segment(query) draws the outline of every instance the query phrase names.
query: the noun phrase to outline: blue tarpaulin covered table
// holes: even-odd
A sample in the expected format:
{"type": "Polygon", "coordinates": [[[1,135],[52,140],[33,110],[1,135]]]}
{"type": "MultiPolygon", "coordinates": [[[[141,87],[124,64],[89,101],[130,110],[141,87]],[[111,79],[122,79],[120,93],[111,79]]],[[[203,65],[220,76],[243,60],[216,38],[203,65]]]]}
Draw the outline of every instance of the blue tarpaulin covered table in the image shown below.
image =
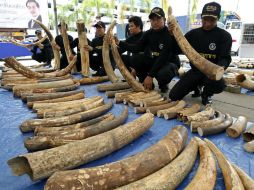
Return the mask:
{"type": "MultiPolygon", "coordinates": [[[[9,190],[42,190],[45,184],[46,180],[36,182],[32,182],[27,175],[19,176],[13,176],[10,169],[7,164],[7,160],[21,154],[27,153],[27,151],[24,147],[23,143],[26,138],[33,135],[32,133],[22,134],[19,129],[20,124],[27,119],[36,118],[35,113],[28,109],[26,105],[19,99],[13,97],[12,93],[3,89],[0,89],[0,131],[1,135],[0,142],[1,149],[0,154],[0,189],[9,190]]],[[[112,153],[109,155],[97,160],[81,166],[81,168],[86,167],[90,167],[99,165],[123,159],[144,150],[157,142],[165,136],[174,126],[182,123],[174,119],[168,121],[156,117],[154,125],[143,135],[139,138],[121,149],[112,153]]],[[[235,139],[227,137],[225,133],[219,134],[219,135],[207,137],[218,146],[230,161],[236,164],[240,167],[254,179],[254,155],[246,152],[243,149],[243,141],[242,137],[235,139]]],[[[104,93],[97,92],[96,85],[90,85],[88,86],[81,86],[80,88],[85,90],[86,97],[98,95],[104,96],[106,101],[110,101],[105,96],[104,93]]],[[[177,189],[183,189],[188,184],[195,174],[197,170],[199,158],[197,159],[193,169],[183,182],[177,189]]],[[[218,172],[215,190],[225,190],[222,173],[218,167],[218,172]]],[[[124,106],[121,104],[115,104],[110,111],[117,116],[123,111],[124,106]]],[[[128,121],[131,121],[140,115],[135,114],[133,108],[129,108],[129,112],[128,121]]],[[[188,127],[189,139],[197,134],[191,133],[188,127]]]]}

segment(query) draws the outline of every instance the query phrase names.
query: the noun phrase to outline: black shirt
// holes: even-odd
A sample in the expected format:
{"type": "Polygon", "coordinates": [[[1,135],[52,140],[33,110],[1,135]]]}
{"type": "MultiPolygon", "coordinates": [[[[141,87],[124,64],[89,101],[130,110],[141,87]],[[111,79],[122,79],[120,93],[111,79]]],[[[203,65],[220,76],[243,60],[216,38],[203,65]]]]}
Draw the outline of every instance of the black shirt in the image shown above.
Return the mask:
{"type": "MultiPolygon", "coordinates": [[[[64,47],[63,39],[61,35],[57,35],[59,36],[56,36],[55,40],[56,44],[60,47],[60,49],[62,56],[65,56],[66,58],[66,55],[64,47]]],[[[73,41],[73,37],[69,35],[68,34],[69,45],[70,43],[71,50],[73,53],[74,54],[75,54],[72,47],[71,48],[71,44],[73,41]]]]}
{"type": "MultiPolygon", "coordinates": [[[[45,55],[46,56],[51,56],[51,57],[53,56],[53,52],[52,47],[48,38],[47,38],[41,43],[44,47],[41,49],[40,49],[41,53],[45,55]]],[[[36,53],[38,48],[39,48],[36,44],[32,49],[31,52],[36,53]]],[[[40,40],[38,39],[33,42],[37,42],[40,40]]]]}
{"type": "Polygon", "coordinates": [[[92,53],[97,53],[97,57],[98,56],[102,57],[102,53],[103,41],[104,36],[100,36],[102,37],[96,37],[92,40],[91,45],[93,47],[93,51],[90,53],[94,54],[92,53]]]}
{"type": "MultiPolygon", "coordinates": [[[[210,61],[225,68],[227,68],[229,65],[231,61],[231,57],[230,53],[232,44],[232,38],[230,34],[226,31],[220,28],[216,27],[213,29],[209,31],[205,30],[201,28],[194,29],[188,32],[185,36],[188,41],[195,50],[205,58],[210,61]]],[[[193,69],[197,69],[196,68],[192,63],[191,66],[193,69]]]]}
{"type": "MultiPolygon", "coordinates": [[[[71,44],[70,45],[71,49],[75,49],[73,48],[77,47],[77,53],[80,53],[79,42],[79,38],[75,38],[71,44]]],[[[88,43],[89,46],[91,43],[89,39],[87,39],[88,43]]]]}
{"type": "Polygon", "coordinates": [[[154,63],[148,75],[152,77],[156,76],[155,75],[163,65],[170,63],[175,63],[178,68],[179,66],[179,61],[177,60],[177,56],[175,53],[176,43],[175,39],[168,31],[167,27],[166,26],[161,29],[162,30],[157,31],[150,29],[144,33],[138,44],[130,44],[126,42],[121,41],[118,46],[132,52],[140,51],[144,51],[145,56],[147,56],[153,58],[154,62],[154,63]]]}
{"type": "MultiPolygon", "coordinates": [[[[142,31],[136,34],[132,35],[125,40],[125,42],[129,43],[130,44],[138,44],[143,35],[143,32],[142,31]]],[[[127,50],[123,48],[119,48],[118,50],[120,54],[124,53],[126,50],[127,52],[127,50]]]]}

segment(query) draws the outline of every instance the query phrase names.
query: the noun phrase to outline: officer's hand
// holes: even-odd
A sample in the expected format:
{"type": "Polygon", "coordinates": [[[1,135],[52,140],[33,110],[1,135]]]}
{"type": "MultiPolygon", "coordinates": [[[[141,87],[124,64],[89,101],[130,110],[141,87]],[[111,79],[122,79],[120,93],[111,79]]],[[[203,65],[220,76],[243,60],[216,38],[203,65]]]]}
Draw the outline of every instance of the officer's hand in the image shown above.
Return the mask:
{"type": "Polygon", "coordinates": [[[39,42],[38,47],[41,49],[45,48],[44,47],[44,45],[40,43],[39,42]]]}
{"type": "Polygon", "coordinates": [[[74,57],[74,55],[72,54],[69,55],[69,60],[72,61],[74,57]]]}
{"type": "Polygon", "coordinates": [[[83,48],[85,51],[93,51],[93,47],[88,45],[84,45],[83,48]]]}
{"type": "Polygon", "coordinates": [[[174,29],[175,31],[175,25],[169,22],[168,25],[168,31],[169,31],[172,36],[173,34],[174,29]]]}
{"type": "Polygon", "coordinates": [[[145,89],[150,91],[151,89],[152,91],[153,78],[149,76],[147,76],[144,81],[144,85],[145,89]]]}
{"type": "Polygon", "coordinates": [[[136,80],[136,70],[132,68],[130,68],[131,70],[131,74],[136,80]]]}

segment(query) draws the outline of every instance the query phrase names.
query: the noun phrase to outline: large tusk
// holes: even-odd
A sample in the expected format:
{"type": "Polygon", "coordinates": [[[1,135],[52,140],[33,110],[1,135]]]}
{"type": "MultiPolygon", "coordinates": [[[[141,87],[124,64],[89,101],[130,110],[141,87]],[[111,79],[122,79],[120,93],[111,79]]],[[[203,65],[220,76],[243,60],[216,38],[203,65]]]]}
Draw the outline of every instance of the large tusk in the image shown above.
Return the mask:
{"type": "Polygon", "coordinates": [[[114,98],[115,96],[115,94],[123,92],[132,92],[134,91],[130,88],[126,89],[120,90],[106,91],[105,95],[109,98],[114,98]]]}
{"type": "Polygon", "coordinates": [[[14,96],[19,97],[20,97],[22,92],[29,91],[36,89],[47,89],[51,88],[62,87],[75,84],[75,82],[71,79],[67,79],[65,80],[49,82],[39,83],[33,84],[29,84],[17,85],[13,87],[13,90],[14,96]]]}
{"type": "Polygon", "coordinates": [[[152,146],[144,151],[140,153],[125,159],[113,163],[91,168],[76,170],[60,172],[55,173],[48,181],[45,187],[46,190],[58,190],[63,189],[62,187],[67,190],[71,188],[80,189],[112,189],[129,183],[140,179],[156,171],[161,168],[167,164],[176,157],[183,148],[186,142],[187,138],[187,129],[181,126],[177,126],[165,137],[156,144],[152,146]]]}
{"type": "Polygon", "coordinates": [[[100,93],[101,92],[116,90],[121,90],[130,88],[129,84],[126,82],[121,82],[121,83],[105,84],[101,84],[97,85],[97,89],[100,93]]]}
{"type": "Polygon", "coordinates": [[[254,140],[253,140],[249,142],[244,144],[244,146],[243,146],[245,151],[252,153],[254,152],[254,140]]]}
{"type": "Polygon", "coordinates": [[[176,117],[178,111],[182,110],[186,105],[186,102],[183,100],[179,101],[178,101],[176,105],[172,107],[166,109],[158,110],[157,112],[157,116],[159,117],[163,117],[163,115],[165,119],[170,119],[174,117],[176,117]]]}
{"type": "Polygon", "coordinates": [[[32,108],[34,103],[52,103],[61,102],[70,101],[77,100],[85,98],[84,92],[80,92],[80,93],[75,94],[59,98],[50,99],[46,100],[35,101],[27,102],[27,106],[30,108],[32,108]]]}
{"type": "Polygon", "coordinates": [[[65,131],[62,133],[55,134],[48,136],[41,135],[39,136],[31,137],[25,140],[25,147],[30,151],[41,150],[60,146],[79,140],[80,140],[106,132],[115,128],[122,124],[126,121],[128,114],[128,108],[126,107],[122,114],[118,117],[110,121],[107,121],[99,123],[99,125],[94,126],[83,127],[85,128],[80,129],[65,131]]]}
{"type": "Polygon", "coordinates": [[[76,82],[77,81],[82,85],[87,85],[99,83],[105,82],[109,80],[109,77],[107,76],[103,76],[101,77],[97,77],[87,78],[83,78],[78,80],[77,78],[76,82]]]}
{"type": "Polygon", "coordinates": [[[36,127],[35,131],[34,129],[34,134],[39,136],[40,135],[47,135],[55,133],[60,133],[65,131],[66,130],[73,130],[85,127],[96,124],[97,123],[101,122],[101,121],[114,119],[114,115],[112,113],[108,113],[108,114],[103,115],[87,121],[71,125],[69,125],[62,127],[51,127],[53,128],[45,127],[36,127]]]}
{"type": "Polygon", "coordinates": [[[214,116],[215,112],[213,108],[209,106],[207,107],[206,107],[204,111],[199,112],[189,116],[187,116],[187,120],[189,124],[190,123],[193,121],[204,121],[208,120],[214,116]]]}
{"type": "MultiPolygon", "coordinates": [[[[116,45],[115,40],[113,39],[111,44],[112,52],[114,59],[118,67],[118,68],[126,81],[127,81],[129,85],[133,90],[137,92],[144,91],[146,91],[145,90],[144,86],[135,79],[128,70],[124,64],[122,60],[120,55],[119,54],[118,49],[116,45]]],[[[115,21],[112,23],[113,27],[114,27],[116,23],[116,21],[115,21]]],[[[108,33],[108,35],[113,35],[109,33],[108,33]]]]}
{"type": "Polygon", "coordinates": [[[177,118],[178,120],[186,122],[187,120],[187,116],[193,115],[194,114],[200,111],[201,106],[198,104],[193,104],[191,107],[185,108],[177,113],[177,118]]]}
{"type": "Polygon", "coordinates": [[[44,118],[50,118],[66,116],[78,113],[85,111],[87,111],[91,109],[93,109],[100,106],[104,105],[104,101],[102,97],[101,98],[93,102],[89,103],[86,105],[78,105],[75,107],[71,109],[65,110],[53,111],[45,112],[44,114],[44,118]]]}
{"type": "Polygon", "coordinates": [[[215,155],[216,157],[223,174],[225,185],[227,190],[237,189],[240,190],[244,190],[243,184],[242,183],[238,175],[234,169],[231,164],[226,158],[223,154],[210,140],[206,139],[205,140],[209,147],[215,155]]]}
{"type": "MultiPolygon", "coordinates": [[[[219,80],[223,77],[224,71],[223,67],[221,67],[211,62],[200,55],[189,43],[184,36],[175,18],[172,14],[173,13],[169,11],[168,14],[168,22],[174,25],[175,26],[173,31],[172,31],[175,38],[178,44],[183,52],[188,58],[196,68],[206,75],[209,79],[215,80],[219,80]]],[[[170,6],[169,10],[171,8],[170,6]]]]}
{"type": "Polygon", "coordinates": [[[103,114],[109,110],[112,106],[112,102],[109,103],[104,105],[90,110],[75,114],[69,116],[65,116],[57,118],[36,119],[33,119],[25,121],[21,124],[20,128],[22,132],[27,132],[34,131],[34,129],[38,126],[52,127],[57,126],[55,127],[64,125],[73,124],[84,121],[90,119],[94,118],[103,114]]]}
{"type": "Polygon", "coordinates": [[[197,132],[198,127],[199,128],[203,128],[210,127],[217,125],[221,123],[225,120],[224,115],[225,114],[220,113],[222,112],[216,111],[217,117],[213,119],[205,121],[192,121],[190,126],[192,134],[193,132],[197,132]]]}
{"type": "Polygon", "coordinates": [[[246,129],[247,123],[247,118],[243,116],[239,116],[232,126],[229,127],[229,129],[228,127],[226,131],[228,136],[233,137],[231,138],[236,138],[240,136],[242,132],[246,129]]]}
{"type": "Polygon", "coordinates": [[[204,141],[196,137],[195,139],[198,141],[199,147],[200,161],[198,169],[194,177],[185,189],[186,190],[203,190],[201,189],[209,190],[213,190],[215,185],[216,179],[216,173],[217,175],[216,168],[216,162],[211,151],[207,145],[204,141]]]}
{"type": "Polygon", "coordinates": [[[57,72],[47,73],[41,73],[33,71],[27,67],[26,67],[20,63],[13,57],[5,58],[4,60],[6,63],[7,64],[19,73],[29,78],[45,78],[56,77],[60,77],[68,74],[71,70],[74,65],[75,65],[77,58],[75,55],[71,63],[66,68],[61,70],[57,72]]]}
{"type": "Polygon", "coordinates": [[[244,171],[234,164],[232,164],[232,165],[240,178],[242,182],[245,189],[246,190],[253,190],[254,188],[254,180],[244,172],[244,171]]]}
{"type": "MultiPolygon", "coordinates": [[[[70,60],[70,55],[72,55],[72,51],[71,51],[69,39],[68,37],[66,25],[64,21],[61,21],[61,35],[63,39],[63,42],[65,51],[69,65],[70,65],[72,60],[70,60]]],[[[77,71],[76,65],[76,63],[73,67],[71,72],[74,73],[77,71]]]]}
{"type": "MultiPolygon", "coordinates": [[[[53,36],[50,31],[44,24],[37,20],[34,20],[34,22],[38,24],[43,29],[47,35],[51,43],[51,46],[54,42],[55,44],[55,41],[53,37],[53,36]]],[[[55,69],[59,69],[60,67],[60,52],[57,50],[53,48],[52,47],[54,56],[55,63],[54,67],[55,69]]]]}
{"type": "Polygon", "coordinates": [[[187,147],[183,150],[181,154],[177,157],[170,163],[161,169],[146,177],[122,187],[121,187],[116,190],[133,190],[154,189],[166,189],[171,190],[176,189],[176,188],[184,179],[191,170],[195,162],[197,155],[198,150],[198,146],[197,142],[193,139],[192,139],[187,147]]]}
{"type": "Polygon", "coordinates": [[[226,71],[228,73],[233,73],[246,74],[252,76],[254,76],[254,71],[252,70],[244,69],[240,69],[228,67],[226,71]]]}
{"type": "Polygon", "coordinates": [[[254,90],[254,82],[251,78],[250,76],[243,74],[239,74],[241,75],[236,76],[236,80],[237,84],[238,85],[249,90],[254,90]]]}
{"type": "Polygon", "coordinates": [[[248,130],[247,128],[243,134],[243,139],[248,142],[249,141],[250,141],[254,140],[254,124],[252,124],[249,128],[248,126],[248,130]]]}
{"type": "Polygon", "coordinates": [[[89,52],[82,49],[83,46],[84,48],[84,45],[88,45],[87,36],[85,30],[85,26],[83,20],[78,20],[76,24],[77,24],[77,28],[79,40],[80,49],[81,61],[81,65],[82,71],[81,71],[83,76],[88,77],[89,75],[89,52]]]}
{"type": "Polygon", "coordinates": [[[83,76],[88,77],[89,75],[89,52],[83,50],[84,45],[88,45],[87,38],[85,30],[85,25],[83,21],[82,20],[78,20],[77,23],[78,36],[79,40],[80,49],[81,63],[81,67],[82,71],[81,72],[83,76]]]}
{"type": "Polygon", "coordinates": [[[25,100],[25,101],[29,102],[33,102],[38,101],[47,100],[51,99],[60,98],[76,94],[83,92],[85,91],[83,90],[78,90],[78,91],[62,92],[52,93],[36,94],[32,94],[31,96],[27,96],[25,100]]]}
{"type": "Polygon", "coordinates": [[[121,148],[135,139],[139,137],[147,131],[153,124],[154,118],[152,114],[146,113],[140,117],[120,127],[114,129],[105,133],[99,135],[58,147],[33,153],[24,154],[8,160],[8,164],[11,168],[14,174],[19,176],[27,173],[32,180],[39,180],[50,176],[55,172],[60,170],[71,169],[81,165],[97,159],[107,155],[121,148]],[[99,139],[100,143],[97,143],[99,139]]]}
{"type": "Polygon", "coordinates": [[[172,101],[174,102],[170,102],[162,105],[154,106],[147,108],[146,111],[148,113],[154,113],[152,114],[157,115],[157,112],[160,110],[162,110],[170,108],[175,106],[180,102],[178,101],[172,101]]]}
{"type": "Polygon", "coordinates": [[[223,132],[230,126],[231,126],[233,122],[233,118],[228,114],[225,114],[225,121],[219,124],[214,126],[204,127],[200,127],[197,129],[198,133],[200,136],[204,136],[216,134],[223,132]]]}
{"type": "Polygon", "coordinates": [[[113,28],[115,24],[116,23],[112,22],[108,29],[104,38],[102,50],[103,62],[104,68],[107,74],[107,75],[112,83],[120,82],[119,81],[119,80],[115,74],[112,67],[109,55],[109,40],[108,40],[110,32],[113,28]]]}

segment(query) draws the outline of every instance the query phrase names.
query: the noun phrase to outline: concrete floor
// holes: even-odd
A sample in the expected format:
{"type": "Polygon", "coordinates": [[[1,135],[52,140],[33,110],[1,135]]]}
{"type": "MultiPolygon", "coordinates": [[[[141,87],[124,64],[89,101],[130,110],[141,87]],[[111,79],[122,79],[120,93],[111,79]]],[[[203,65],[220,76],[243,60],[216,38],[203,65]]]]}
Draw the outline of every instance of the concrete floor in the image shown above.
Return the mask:
{"type": "MultiPolygon", "coordinates": [[[[212,98],[213,100],[212,107],[219,111],[223,113],[228,113],[232,116],[237,118],[237,117],[241,115],[247,117],[248,121],[253,123],[254,121],[254,96],[247,95],[243,94],[238,94],[227,92],[223,92],[221,93],[213,96],[212,98]]],[[[185,100],[189,103],[197,103],[201,104],[201,98],[192,98],[190,94],[183,99],[185,100]]],[[[169,85],[170,90],[176,82],[177,81],[172,81],[169,85]]],[[[165,96],[169,95],[165,93],[164,96],[165,96]]]]}

